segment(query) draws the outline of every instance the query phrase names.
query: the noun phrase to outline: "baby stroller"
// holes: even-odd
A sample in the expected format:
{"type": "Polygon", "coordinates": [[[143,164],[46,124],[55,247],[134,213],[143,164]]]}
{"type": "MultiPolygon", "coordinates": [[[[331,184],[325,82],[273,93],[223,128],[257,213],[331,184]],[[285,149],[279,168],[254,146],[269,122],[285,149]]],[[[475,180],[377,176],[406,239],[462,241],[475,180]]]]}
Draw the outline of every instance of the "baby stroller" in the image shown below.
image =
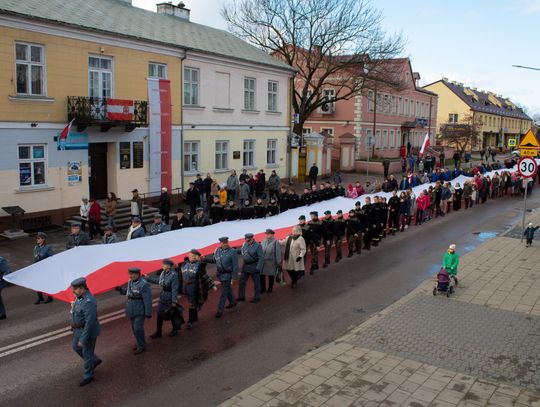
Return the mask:
{"type": "Polygon", "coordinates": [[[436,296],[438,292],[441,293],[445,293],[448,298],[454,291],[454,287],[452,283],[452,279],[445,268],[441,268],[441,269],[437,274],[437,285],[433,289],[433,295],[436,296]]]}

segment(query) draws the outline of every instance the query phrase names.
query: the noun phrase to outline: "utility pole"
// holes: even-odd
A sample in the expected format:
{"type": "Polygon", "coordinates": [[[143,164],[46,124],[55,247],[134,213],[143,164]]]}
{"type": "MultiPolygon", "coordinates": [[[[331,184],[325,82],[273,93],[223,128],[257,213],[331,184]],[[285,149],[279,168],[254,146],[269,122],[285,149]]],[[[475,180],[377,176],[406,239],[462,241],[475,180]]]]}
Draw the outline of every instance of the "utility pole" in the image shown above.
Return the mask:
{"type": "Polygon", "coordinates": [[[512,67],[523,69],[533,70],[538,71],[540,71],[540,68],[524,66],[520,65],[512,65],[512,67]]]}

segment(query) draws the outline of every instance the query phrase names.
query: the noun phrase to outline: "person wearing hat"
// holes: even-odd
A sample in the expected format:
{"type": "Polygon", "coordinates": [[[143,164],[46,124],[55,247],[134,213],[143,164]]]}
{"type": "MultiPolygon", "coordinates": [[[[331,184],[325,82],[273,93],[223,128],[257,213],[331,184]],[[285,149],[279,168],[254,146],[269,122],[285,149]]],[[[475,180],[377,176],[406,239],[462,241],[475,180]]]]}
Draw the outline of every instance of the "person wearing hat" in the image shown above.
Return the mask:
{"type": "Polygon", "coordinates": [[[281,186],[280,191],[278,198],[279,208],[280,213],[282,213],[288,210],[290,206],[289,205],[289,195],[287,192],[287,187],[285,186],[281,186]]]}
{"type": "Polygon", "coordinates": [[[324,232],[322,223],[319,219],[317,210],[310,212],[311,219],[309,223],[308,222],[309,227],[310,241],[309,248],[311,255],[311,263],[310,274],[314,274],[314,271],[318,270],[319,268],[318,249],[321,244],[324,232]]]}
{"type": "Polygon", "coordinates": [[[243,263],[239,286],[237,301],[245,301],[245,291],[248,279],[251,277],[254,283],[255,288],[254,297],[251,301],[252,303],[256,303],[260,302],[261,284],[261,279],[260,275],[262,271],[264,263],[264,259],[262,247],[254,238],[253,233],[247,233],[245,236],[245,240],[239,252],[242,255],[243,263]]]}
{"type": "Polygon", "coordinates": [[[128,269],[129,277],[127,288],[117,288],[121,295],[126,295],[126,300],[125,311],[126,315],[130,320],[132,331],[136,341],[136,345],[133,349],[135,355],[141,354],[145,351],[146,347],[144,323],[145,318],[151,318],[152,314],[152,298],[150,285],[141,275],[141,268],[132,267],[128,269]]]}
{"type": "Polygon", "coordinates": [[[6,311],[2,297],[2,290],[8,286],[8,283],[4,279],[4,277],[11,273],[11,269],[8,264],[4,257],[0,256],[0,320],[6,319],[7,317],[6,311]]]}
{"type": "Polygon", "coordinates": [[[193,219],[193,224],[191,224],[195,227],[200,227],[207,226],[211,224],[210,219],[205,215],[204,210],[201,206],[196,209],[196,214],[194,218],[193,219]]]}
{"type": "Polygon", "coordinates": [[[300,205],[300,197],[296,193],[293,188],[288,188],[287,195],[288,193],[288,199],[289,209],[293,209],[299,207],[300,205]]]}
{"type": "Polygon", "coordinates": [[[369,251],[369,249],[372,245],[377,247],[380,239],[378,231],[378,215],[379,213],[371,202],[371,198],[366,196],[365,201],[365,205],[361,208],[366,218],[367,226],[369,230],[369,234],[368,234],[370,241],[368,246],[366,243],[366,247],[369,251]]]}
{"type": "Polygon", "coordinates": [[[162,221],[162,215],[158,214],[155,214],[154,219],[154,221],[150,228],[150,235],[155,235],[169,231],[169,228],[167,224],[162,221]]]}
{"type": "Polygon", "coordinates": [[[105,244],[110,244],[117,243],[118,239],[115,233],[113,233],[113,227],[109,225],[106,225],[104,229],[104,234],[102,238],[102,243],[105,244]]]}
{"type": "Polygon", "coordinates": [[[190,209],[189,213],[190,217],[193,217],[200,202],[200,194],[196,187],[194,182],[190,182],[188,190],[186,191],[185,202],[189,205],[190,209]]]}
{"type": "Polygon", "coordinates": [[[171,207],[170,196],[166,187],[162,187],[161,190],[160,200],[159,207],[159,212],[165,225],[169,225],[170,213],[171,207]]]}
{"type": "MultiPolygon", "coordinates": [[[[361,233],[357,235],[362,238],[364,245],[364,249],[369,250],[371,249],[371,241],[372,239],[371,234],[371,230],[368,223],[367,217],[363,209],[360,201],[356,201],[354,210],[355,214],[355,217],[359,224],[361,233]]],[[[360,251],[357,252],[360,254],[360,251]]]]}
{"type": "Polygon", "coordinates": [[[279,241],[284,247],[284,252],[283,267],[288,273],[291,280],[291,288],[296,288],[298,281],[304,274],[305,264],[304,260],[307,252],[305,241],[302,235],[302,230],[299,225],[295,225],[292,229],[292,233],[285,240],[279,241]]]}
{"type": "Polygon", "coordinates": [[[165,317],[170,317],[172,328],[169,336],[173,337],[177,335],[183,321],[182,314],[182,308],[178,302],[179,288],[179,279],[178,274],[174,267],[174,262],[170,259],[164,259],[162,262],[162,269],[158,272],[159,276],[150,275],[146,277],[149,283],[160,285],[162,289],[159,298],[156,332],[150,336],[153,339],[162,338],[162,328],[165,317]]]}
{"type": "Polygon", "coordinates": [[[277,198],[278,194],[279,188],[281,181],[280,177],[277,174],[275,170],[272,170],[271,174],[268,179],[267,183],[269,194],[269,198],[277,198]]]}
{"type": "Polygon", "coordinates": [[[282,255],[281,246],[275,238],[275,232],[271,229],[267,229],[265,233],[265,238],[261,243],[264,261],[262,272],[260,277],[261,283],[261,292],[272,293],[275,279],[275,277],[281,265],[282,259],[282,255]],[[268,278],[268,289],[266,284],[267,276],[268,278]]]}
{"type": "Polygon", "coordinates": [[[324,249],[324,261],[323,268],[327,268],[330,263],[330,256],[332,245],[334,241],[336,236],[334,228],[335,228],[334,222],[331,211],[328,210],[324,212],[324,217],[322,221],[322,233],[324,249]]]}
{"type": "Polygon", "coordinates": [[[395,235],[395,233],[400,227],[400,208],[401,206],[400,197],[397,196],[397,191],[393,189],[392,195],[388,202],[389,212],[389,225],[388,229],[390,234],[395,235]]]}
{"type": "Polygon", "coordinates": [[[334,241],[336,249],[336,263],[342,259],[342,248],[343,238],[345,237],[346,229],[346,222],[343,216],[343,211],[339,209],[336,213],[336,217],[334,221],[334,241]]]}
{"type": "Polygon", "coordinates": [[[255,216],[255,209],[251,206],[251,202],[249,200],[245,200],[247,201],[244,201],[244,205],[240,210],[240,219],[242,220],[246,220],[253,219],[255,216]]]}
{"type": "MultiPolygon", "coordinates": [[[[36,236],[36,244],[33,251],[33,262],[36,263],[45,259],[49,257],[53,256],[53,250],[51,246],[46,243],[47,235],[43,232],[38,232],[36,236]]],[[[35,305],[41,304],[42,302],[49,303],[53,301],[53,297],[47,295],[47,299],[45,300],[42,292],[37,292],[37,299],[35,305]]]]}
{"type": "Polygon", "coordinates": [[[217,267],[217,271],[216,275],[221,284],[221,292],[217,312],[215,318],[219,318],[223,315],[226,299],[229,303],[226,308],[234,308],[237,304],[232,289],[233,282],[238,279],[238,263],[237,252],[229,246],[229,237],[219,237],[220,246],[216,248],[213,254],[209,256],[200,257],[206,263],[214,263],[217,267]]]}
{"type": "Polygon", "coordinates": [[[206,263],[201,263],[200,258],[201,254],[197,249],[193,249],[189,252],[187,260],[181,265],[180,272],[180,281],[179,285],[181,294],[186,296],[188,301],[189,306],[188,310],[189,316],[187,324],[188,329],[192,329],[193,323],[198,321],[198,311],[207,299],[209,290],[212,289],[217,290],[214,281],[210,278],[206,272],[206,263]]]}
{"type": "Polygon", "coordinates": [[[533,227],[533,225],[530,221],[528,224],[528,225],[523,234],[526,238],[526,247],[530,247],[532,244],[534,237],[534,235],[539,226],[533,227]]]}
{"type": "Polygon", "coordinates": [[[217,195],[213,197],[213,202],[209,210],[209,217],[212,224],[215,224],[223,221],[224,215],[224,209],[223,205],[221,205],[219,197],[217,195]]]}
{"type": "Polygon", "coordinates": [[[267,209],[263,202],[261,198],[258,198],[256,204],[254,207],[255,214],[255,218],[259,219],[266,218],[267,214],[267,209]]]}
{"type": "Polygon", "coordinates": [[[171,230],[177,230],[182,229],[191,225],[189,218],[184,214],[184,210],[182,208],[178,208],[180,209],[177,209],[175,218],[174,218],[171,226],[171,230]]]}
{"type": "Polygon", "coordinates": [[[138,217],[142,219],[143,213],[143,202],[141,197],[139,196],[138,189],[134,189],[130,192],[132,192],[131,207],[131,218],[138,217]]]}
{"type": "Polygon", "coordinates": [[[235,221],[239,219],[239,212],[238,208],[235,207],[235,205],[234,201],[229,201],[228,206],[229,207],[224,208],[224,219],[227,221],[235,221]]]}
{"type": "Polygon", "coordinates": [[[316,185],[311,186],[310,197],[311,204],[317,203],[321,201],[322,201],[322,197],[316,185]]]}
{"type": "Polygon", "coordinates": [[[133,217],[131,226],[129,227],[127,235],[126,240],[130,240],[143,237],[145,236],[145,232],[143,228],[141,223],[141,219],[138,217],[133,217]]]}
{"type": "Polygon", "coordinates": [[[95,298],[88,289],[86,279],[82,277],[71,282],[71,286],[75,299],[71,308],[71,326],[73,331],[72,348],[84,361],[84,370],[83,379],[80,383],[81,387],[86,385],[93,381],[93,374],[95,369],[102,361],[95,353],[95,349],[97,338],[100,333],[100,325],[97,316],[97,302],[95,298]]]}
{"type": "MultiPolygon", "coordinates": [[[[298,219],[299,221],[298,226],[301,228],[302,234],[306,248],[306,249],[310,247],[309,246],[311,241],[311,236],[310,227],[308,223],[307,224],[305,215],[301,215],[298,219]]],[[[304,255],[304,264],[306,264],[307,254],[307,249],[304,255]]],[[[302,270],[300,274],[301,278],[304,274],[304,270],[302,270]]]]}
{"type": "Polygon", "coordinates": [[[451,244],[448,249],[445,253],[443,260],[442,267],[446,269],[449,275],[454,279],[456,286],[458,285],[458,281],[457,277],[459,260],[459,256],[455,249],[456,249],[456,244],[451,244]]]}
{"type": "Polygon", "coordinates": [[[70,229],[70,234],[67,239],[66,248],[69,249],[80,246],[90,245],[90,238],[86,233],[81,231],[81,224],[76,222],[71,224],[70,229]]]}
{"type": "Polygon", "coordinates": [[[308,188],[304,188],[303,192],[299,199],[299,205],[302,206],[307,206],[311,204],[311,197],[310,192],[308,188]]]}
{"type": "Polygon", "coordinates": [[[346,238],[348,249],[348,258],[352,257],[354,252],[360,255],[361,251],[361,246],[362,232],[363,228],[360,220],[357,218],[355,210],[350,210],[348,218],[344,221],[345,226],[345,230],[346,238]]]}
{"type": "Polygon", "coordinates": [[[278,206],[275,198],[271,198],[267,206],[267,210],[268,216],[273,216],[279,214],[279,206],[278,206]]]}

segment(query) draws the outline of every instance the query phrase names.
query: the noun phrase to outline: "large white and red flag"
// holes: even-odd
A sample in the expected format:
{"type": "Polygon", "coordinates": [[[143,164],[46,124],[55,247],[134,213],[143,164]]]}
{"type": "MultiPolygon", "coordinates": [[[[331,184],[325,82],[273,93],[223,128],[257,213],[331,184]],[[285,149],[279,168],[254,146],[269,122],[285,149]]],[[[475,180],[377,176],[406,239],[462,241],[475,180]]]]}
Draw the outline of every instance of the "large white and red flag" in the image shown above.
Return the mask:
{"type": "Polygon", "coordinates": [[[420,157],[421,155],[422,157],[426,150],[430,145],[430,140],[429,133],[426,133],[422,146],[419,152],[420,157]]]}
{"type": "Polygon", "coordinates": [[[107,101],[107,119],[115,121],[124,121],[129,122],[134,120],[134,104],[133,100],[111,99],[110,97],[107,101]]]}

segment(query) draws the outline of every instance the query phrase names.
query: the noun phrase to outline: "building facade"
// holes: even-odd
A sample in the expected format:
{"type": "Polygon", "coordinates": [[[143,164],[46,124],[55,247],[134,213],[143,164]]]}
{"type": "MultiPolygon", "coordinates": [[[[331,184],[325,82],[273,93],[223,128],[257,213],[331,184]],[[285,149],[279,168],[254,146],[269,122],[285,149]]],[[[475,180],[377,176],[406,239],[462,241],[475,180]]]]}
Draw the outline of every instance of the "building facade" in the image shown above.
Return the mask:
{"type": "MultiPolygon", "coordinates": [[[[363,160],[370,156],[397,158],[402,147],[406,147],[409,142],[412,148],[420,148],[425,137],[428,133],[433,142],[435,134],[435,118],[437,114],[437,95],[419,86],[419,74],[412,71],[409,58],[391,60],[387,62],[388,68],[399,73],[399,78],[402,85],[399,90],[379,89],[364,89],[362,93],[347,100],[340,100],[329,104],[328,108],[321,109],[310,117],[304,128],[304,133],[317,132],[324,132],[334,138],[334,154],[340,155],[340,136],[345,135],[355,135],[355,160],[363,160]]],[[[334,90],[329,86],[325,92],[331,95],[334,90]]]]}
{"type": "Polygon", "coordinates": [[[463,84],[445,78],[425,86],[425,88],[439,95],[439,107],[437,117],[437,130],[447,124],[464,124],[472,120],[479,125],[480,135],[478,145],[471,147],[477,149],[490,147],[503,147],[508,146],[508,139],[516,139],[519,145],[519,138],[527,132],[532,126],[532,120],[526,113],[507,98],[490,92],[468,87],[463,84]]]}
{"type": "MultiPolygon", "coordinates": [[[[222,181],[226,170],[244,167],[233,157],[247,155],[248,167],[275,168],[284,176],[286,172],[284,158],[288,133],[289,82],[293,72],[291,68],[228,33],[189,22],[189,9],[167,3],[158,5],[158,13],[141,10],[122,0],[96,0],[90,3],[79,0],[68,3],[58,0],[36,2],[28,0],[9,0],[0,4],[0,94],[3,99],[0,105],[0,200],[3,206],[21,206],[27,213],[25,217],[50,217],[51,223],[61,223],[76,211],[82,197],[105,198],[108,192],[114,192],[121,198],[130,200],[132,189],[136,188],[142,193],[159,193],[160,187],[183,188],[195,172],[208,172],[222,181]],[[246,94],[246,86],[255,90],[246,94]]],[[[6,213],[0,210],[0,219],[7,223],[6,213]]]]}

